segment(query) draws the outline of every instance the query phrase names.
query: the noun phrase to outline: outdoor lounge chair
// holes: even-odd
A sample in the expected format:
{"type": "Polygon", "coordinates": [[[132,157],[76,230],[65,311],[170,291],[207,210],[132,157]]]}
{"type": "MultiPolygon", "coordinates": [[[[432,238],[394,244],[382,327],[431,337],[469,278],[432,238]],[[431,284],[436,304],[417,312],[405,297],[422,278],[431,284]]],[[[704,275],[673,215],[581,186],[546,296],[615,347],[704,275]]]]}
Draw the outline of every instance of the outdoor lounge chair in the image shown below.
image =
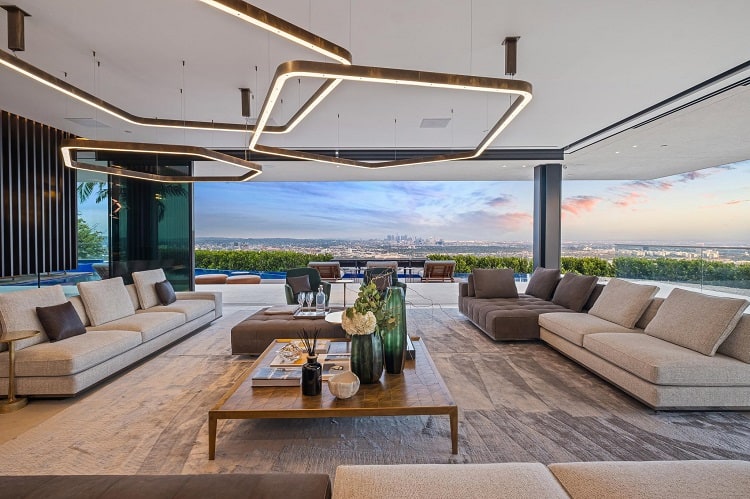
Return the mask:
{"type": "Polygon", "coordinates": [[[456,262],[452,260],[432,261],[425,261],[423,273],[421,280],[423,282],[454,282],[453,274],[455,269],[456,262]]]}
{"type": "Polygon", "coordinates": [[[341,268],[339,262],[335,261],[331,261],[327,262],[309,262],[307,267],[315,269],[319,272],[321,280],[326,281],[335,281],[341,279],[341,268]]]}

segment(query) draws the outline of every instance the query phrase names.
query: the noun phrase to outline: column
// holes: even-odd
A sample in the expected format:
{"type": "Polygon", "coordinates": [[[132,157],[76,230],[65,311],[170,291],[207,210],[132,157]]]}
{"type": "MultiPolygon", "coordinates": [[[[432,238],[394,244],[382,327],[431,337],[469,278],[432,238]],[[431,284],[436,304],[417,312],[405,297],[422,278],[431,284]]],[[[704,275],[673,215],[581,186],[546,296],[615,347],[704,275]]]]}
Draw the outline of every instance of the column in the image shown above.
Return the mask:
{"type": "Polygon", "coordinates": [[[533,235],[533,267],[559,268],[561,251],[561,198],[562,164],[545,164],[536,166],[534,170],[534,212],[533,235]]]}

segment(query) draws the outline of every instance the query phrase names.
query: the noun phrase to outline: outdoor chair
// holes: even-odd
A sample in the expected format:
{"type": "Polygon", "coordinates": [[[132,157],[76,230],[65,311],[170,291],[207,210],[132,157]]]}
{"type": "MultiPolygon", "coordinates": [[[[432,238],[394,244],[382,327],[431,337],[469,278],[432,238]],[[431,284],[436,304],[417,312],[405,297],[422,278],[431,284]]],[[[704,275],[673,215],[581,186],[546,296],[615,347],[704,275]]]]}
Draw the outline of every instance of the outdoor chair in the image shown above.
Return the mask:
{"type": "Polygon", "coordinates": [[[307,267],[290,269],[286,271],[286,276],[285,291],[287,303],[291,305],[298,303],[297,298],[298,293],[302,291],[308,291],[307,289],[301,289],[306,286],[301,286],[303,279],[294,279],[308,277],[309,285],[309,291],[317,293],[319,286],[323,285],[323,290],[326,297],[326,306],[328,305],[330,297],[331,287],[331,283],[322,281],[320,274],[317,269],[307,267]]]}
{"type": "Polygon", "coordinates": [[[323,281],[335,281],[341,279],[341,268],[338,261],[330,261],[328,262],[309,262],[307,267],[317,269],[323,281]]]}
{"type": "Polygon", "coordinates": [[[396,286],[401,287],[406,295],[407,285],[399,281],[398,280],[398,276],[392,267],[372,267],[365,269],[364,273],[363,284],[367,285],[370,281],[374,281],[379,290],[384,294],[389,286],[396,286]]]}
{"type": "Polygon", "coordinates": [[[421,280],[423,282],[446,282],[444,281],[454,282],[453,274],[455,269],[456,262],[452,260],[430,261],[425,261],[423,273],[421,280]]]}

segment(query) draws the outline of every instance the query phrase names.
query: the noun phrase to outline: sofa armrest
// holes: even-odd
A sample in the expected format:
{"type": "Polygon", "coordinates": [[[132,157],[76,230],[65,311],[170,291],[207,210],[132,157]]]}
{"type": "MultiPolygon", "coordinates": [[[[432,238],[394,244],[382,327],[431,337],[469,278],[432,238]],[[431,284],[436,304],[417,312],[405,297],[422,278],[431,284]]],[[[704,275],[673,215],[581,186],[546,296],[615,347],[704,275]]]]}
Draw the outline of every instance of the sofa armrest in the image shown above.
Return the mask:
{"type": "Polygon", "coordinates": [[[215,305],[215,318],[219,318],[223,315],[222,298],[222,292],[196,291],[181,291],[175,293],[178,300],[213,300],[215,305]]]}
{"type": "Polygon", "coordinates": [[[459,282],[459,296],[460,298],[467,297],[468,295],[469,287],[468,282],[459,282]]]}

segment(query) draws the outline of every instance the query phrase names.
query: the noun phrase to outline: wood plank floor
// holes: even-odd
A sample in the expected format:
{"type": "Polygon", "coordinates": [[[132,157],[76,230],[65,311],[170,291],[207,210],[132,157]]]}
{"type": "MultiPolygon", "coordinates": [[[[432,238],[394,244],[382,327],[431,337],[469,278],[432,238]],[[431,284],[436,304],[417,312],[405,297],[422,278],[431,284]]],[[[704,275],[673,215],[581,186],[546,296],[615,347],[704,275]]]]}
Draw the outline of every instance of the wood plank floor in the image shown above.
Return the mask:
{"type": "Polygon", "coordinates": [[[220,322],[72,401],[68,407],[0,446],[0,474],[136,473],[145,474],[284,471],[333,473],[339,464],[537,462],[612,460],[750,459],[750,412],[654,412],[539,342],[494,343],[453,308],[409,308],[408,331],[422,338],[460,409],[459,455],[451,455],[448,417],[436,416],[344,418],[336,419],[228,421],[219,424],[216,461],[208,461],[207,412],[252,362],[251,358],[230,355],[228,330],[256,308],[230,308],[220,322]]]}

